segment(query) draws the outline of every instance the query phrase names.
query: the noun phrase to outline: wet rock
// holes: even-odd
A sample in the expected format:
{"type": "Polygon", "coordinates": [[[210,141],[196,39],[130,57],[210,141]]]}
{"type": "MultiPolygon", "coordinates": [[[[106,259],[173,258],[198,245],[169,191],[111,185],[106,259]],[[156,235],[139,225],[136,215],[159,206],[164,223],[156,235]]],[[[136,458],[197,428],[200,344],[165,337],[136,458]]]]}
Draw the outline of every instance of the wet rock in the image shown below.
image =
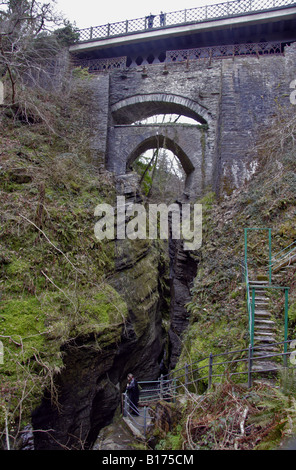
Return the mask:
{"type": "Polygon", "coordinates": [[[93,445],[92,450],[129,450],[134,449],[137,443],[135,439],[131,433],[127,428],[123,420],[120,422],[116,422],[102,429],[99,434],[97,439],[93,445]]]}
{"type": "Polygon", "coordinates": [[[27,425],[24,429],[21,434],[21,440],[19,444],[19,446],[20,450],[34,450],[34,441],[33,430],[31,425],[27,425]]]}
{"type": "Polygon", "coordinates": [[[180,410],[174,404],[166,402],[158,402],[155,408],[155,416],[153,420],[154,428],[158,431],[160,435],[165,435],[173,429],[180,420],[182,415],[180,410]]]}
{"type": "Polygon", "coordinates": [[[190,301],[191,297],[190,291],[197,268],[196,263],[191,256],[189,251],[184,251],[182,241],[180,240],[170,240],[170,275],[171,295],[170,318],[170,327],[169,331],[170,345],[170,359],[169,368],[174,368],[180,355],[182,346],[182,334],[188,325],[189,319],[189,315],[185,305],[190,301]]]}

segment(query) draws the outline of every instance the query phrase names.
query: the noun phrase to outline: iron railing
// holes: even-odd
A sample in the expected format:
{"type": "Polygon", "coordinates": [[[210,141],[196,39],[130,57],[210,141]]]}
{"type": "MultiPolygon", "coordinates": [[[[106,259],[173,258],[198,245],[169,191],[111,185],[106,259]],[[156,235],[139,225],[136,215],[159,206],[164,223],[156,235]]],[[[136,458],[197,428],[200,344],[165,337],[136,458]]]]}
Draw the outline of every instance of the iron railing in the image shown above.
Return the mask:
{"type": "Polygon", "coordinates": [[[283,44],[280,42],[261,42],[259,43],[248,43],[240,44],[222,45],[205,47],[189,49],[168,51],[166,53],[166,62],[175,62],[188,60],[209,59],[207,58],[215,59],[215,58],[219,59],[240,56],[256,55],[254,56],[266,55],[283,54],[283,44]]]}
{"type": "Polygon", "coordinates": [[[112,58],[96,59],[76,59],[73,65],[88,68],[89,73],[106,72],[118,69],[138,67],[139,65],[144,66],[164,63],[164,64],[185,62],[205,60],[217,60],[227,58],[242,56],[248,56],[252,55],[258,57],[265,55],[279,55],[283,54],[285,43],[277,42],[263,42],[259,43],[250,43],[230,45],[213,46],[180,50],[173,50],[167,51],[164,59],[162,63],[156,55],[152,60],[143,58],[141,63],[131,62],[128,66],[126,56],[112,58]]]}
{"type": "Polygon", "coordinates": [[[277,352],[269,353],[264,352],[264,346],[250,346],[244,349],[209,355],[164,375],[157,380],[145,381],[139,381],[140,393],[138,408],[135,408],[129,399],[127,393],[123,394],[122,406],[123,416],[127,417],[140,431],[145,438],[147,429],[154,415],[152,405],[163,400],[173,402],[180,396],[192,392],[201,394],[210,390],[214,382],[218,384],[237,376],[239,383],[243,383],[241,377],[245,375],[248,388],[253,386],[254,378],[259,379],[267,374],[277,374],[281,371],[286,373],[290,370],[295,370],[296,366],[295,350],[296,344],[296,339],[270,344],[277,349],[277,352]],[[138,416],[133,415],[136,410],[138,416]],[[260,367],[263,362],[264,368],[260,367]],[[287,350],[290,344],[290,351],[287,350]]]}
{"type": "Polygon", "coordinates": [[[255,300],[256,290],[264,289],[277,290],[283,290],[285,298],[284,303],[284,334],[285,348],[284,352],[287,353],[288,323],[289,286],[282,286],[272,285],[272,271],[278,261],[289,255],[290,253],[294,253],[296,241],[283,250],[278,253],[272,258],[271,239],[271,229],[263,227],[264,228],[244,228],[244,249],[245,253],[244,266],[244,271],[246,288],[247,298],[247,306],[249,327],[250,343],[252,347],[254,344],[254,335],[255,313],[255,300]],[[259,281],[250,281],[248,267],[248,239],[247,234],[249,230],[258,230],[268,231],[268,266],[263,268],[264,272],[268,280],[265,285],[260,285],[259,281]],[[283,257],[281,253],[285,253],[283,257]]]}
{"type": "Polygon", "coordinates": [[[152,381],[138,382],[141,388],[140,395],[139,406],[147,406],[152,403],[164,399],[175,399],[179,394],[183,394],[185,390],[194,389],[200,382],[205,389],[210,389],[214,379],[222,382],[225,378],[239,376],[247,376],[247,383],[249,388],[252,387],[252,378],[254,375],[259,376],[268,372],[278,372],[283,369],[295,368],[295,361],[290,360],[290,366],[288,366],[288,357],[294,357],[293,350],[288,351],[288,344],[295,348],[295,339],[273,343],[270,345],[278,348],[277,352],[267,353],[264,350],[265,346],[261,345],[256,345],[243,349],[214,354],[204,357],[181,368],[173,371],[166,375],[162,375],[158,380],[152,381]],[[270,359],[274,359],[274,362],[267,361],[268,366],[263,369],[260,368],[260,363],[265,362],[270,359]],[[220,359],[229,356],[225,361],[220,359]]]}
{"type": "Polygon", "coordinates": [[[293,242],[282,250],[281,250],[272,257],[271,262],[271,266],[274,271],[276,271],[282,267],[290,264],[296,260],[296,240],[293,242]]]}
{"type": "Polygon", "coordinates": [[[132,424],[136,427],[145,439],[147,429],[150,422],[151,418],[152,411],[150,407],[141,405],[137,407],[130,399],[127,392],[122,394],[122,412],[123,416],[129,419],[132,424]]]}
{"type": "Polygon", "coordinates": [[[153,19],[149,16],[91,27],[79,30],[79,42],[82,42],[101,39],[146,31],[151,31],[160,28],[168,28],[173,26],[190,24],[243,15],[245,14],[271,10],[286,7],[294,6],[296,2],[289,0],[234,0],[234,1],[202,6],[195,8],[180,10],[157,15],[152,15],[153,19]]]}

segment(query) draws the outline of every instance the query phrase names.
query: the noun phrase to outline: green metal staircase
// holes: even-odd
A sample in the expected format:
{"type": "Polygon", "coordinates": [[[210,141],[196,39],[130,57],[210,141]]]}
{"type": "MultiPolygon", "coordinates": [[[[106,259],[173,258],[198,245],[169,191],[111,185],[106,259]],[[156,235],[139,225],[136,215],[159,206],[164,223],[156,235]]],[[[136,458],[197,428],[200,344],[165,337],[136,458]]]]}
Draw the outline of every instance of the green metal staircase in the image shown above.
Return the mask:
{"type": "Polygon", "coordinates": [[[271,359],[267,357],[275,354],[280,351],[281,346],[274,344],[283,342],[284,353],[287,353],[288,325],[288,294],[289,288],[275,285],[272,282],[272,274],[273,268],[277,267],[278,273],[281,261],[286,265],[288,258],[296,254],[296,242],[290,245],[291,251],[285,249],[278,254],[272,257],[271,244],[271,229],[267,228],[245,228],[244,234],[245,238],[245,278],[247,293],[247,303],[249,323],[249,331],[250,345],[253,351],[253,355],[254,361],[253,370],[264,371],[276,370],[282,366],[273,358],[271,359]],[[265,273],[258,275],[251,273],[252,279],[251,281],[248,263],[248,234],[250,230],[267,231],[268,235],[268,262],[265,268],[265,273]],[[284,320],[280,329],[270,311],[270,293],[275,290],[280,290],[284,292],[285,297],[284,320]]]}

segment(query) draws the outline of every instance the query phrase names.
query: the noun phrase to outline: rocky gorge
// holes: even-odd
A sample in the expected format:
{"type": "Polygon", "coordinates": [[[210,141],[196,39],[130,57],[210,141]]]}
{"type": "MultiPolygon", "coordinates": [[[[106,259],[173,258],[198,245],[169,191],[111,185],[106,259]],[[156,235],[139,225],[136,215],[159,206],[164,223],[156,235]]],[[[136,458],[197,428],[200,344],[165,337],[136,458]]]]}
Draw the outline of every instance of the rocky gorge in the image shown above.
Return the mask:
{"type": "MultiPolygon", "coordinates": [[[[175,366],[181,351],[181,335],[188,324],[188,315],[185,305],[190,299],[190,289],[196,270],[195,261],[183,250],[181,240],[132,240],[114,240],[114,272],[108,279],[108,283],[118,294],[126,306],[126,312],[122,312],[122,322],[103,328],[99,335],[91,331],[86,334],[81,334],[62,345],[64,367],[54,379],[57,395],[55,399],[47,392],[42,400],[42,404],[33,411],[34,449],[72,449],[91,448],[102,428],[111,423],[116,411],[121,409],[121,398],[126,386],[126,376],[130,371],[140,380],[154,380],[175,366]]],[[[116,180],[117,194],[124,194],[128,203],[139,201],[140,197],[136,174],[129,174],[116,180]]]]}

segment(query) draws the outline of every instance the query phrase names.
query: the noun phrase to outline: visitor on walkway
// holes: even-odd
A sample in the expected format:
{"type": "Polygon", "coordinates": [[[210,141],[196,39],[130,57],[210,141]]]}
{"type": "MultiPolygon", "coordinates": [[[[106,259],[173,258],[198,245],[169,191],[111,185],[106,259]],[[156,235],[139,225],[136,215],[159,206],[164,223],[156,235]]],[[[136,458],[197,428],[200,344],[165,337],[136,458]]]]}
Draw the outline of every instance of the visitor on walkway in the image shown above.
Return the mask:
{"type": "Polygon", "coordinates": [[[131,414],[135,415],[139,415],[138,407],[139,395],[139,387],[137,382],[133,375],[134,374],[129,373],[127,377],[128,383],[127,382],[127,387],[126,389],[130,403],[130,406],[131,414]]]}

